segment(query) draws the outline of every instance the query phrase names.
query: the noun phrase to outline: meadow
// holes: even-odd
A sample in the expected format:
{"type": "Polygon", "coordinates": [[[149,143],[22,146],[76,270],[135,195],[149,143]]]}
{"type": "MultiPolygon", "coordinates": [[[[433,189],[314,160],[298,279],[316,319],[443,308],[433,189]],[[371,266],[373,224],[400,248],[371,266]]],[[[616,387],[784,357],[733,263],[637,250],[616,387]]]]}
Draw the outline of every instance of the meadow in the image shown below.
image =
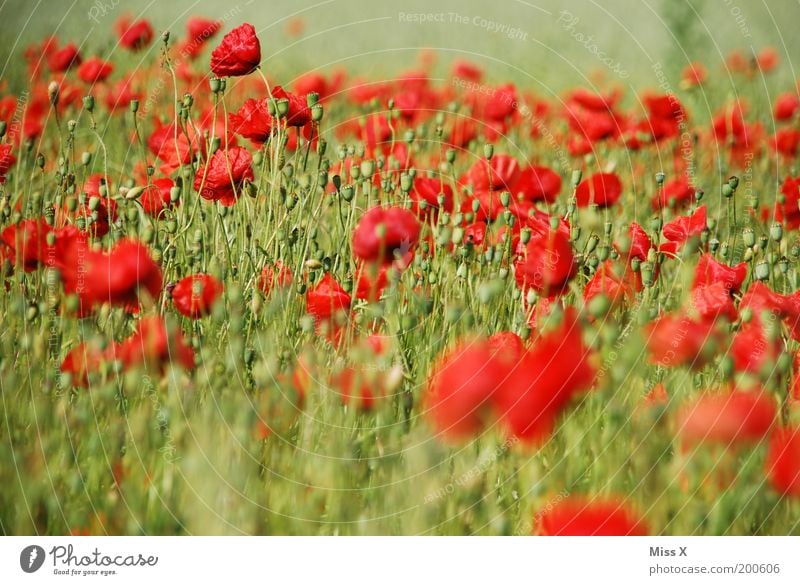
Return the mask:
{"type": "MultiPolygon", "coordinates": [[[[391,12],[390,28],[455,27],[477,38],[475,50],[377,48],[347,60],[351,38],[325,48],[342,30],[301,44],[317,13],[288,14],[271,27],[250,24],[247,5],[167,16],[150,4],[126,15],[115,3],[82,4],[90,33],[77,21],[51,36],[53,14],[21,30],[4,61],[0,98],[0,534],[153,535],[228,534],[399,535],[796,535],[800,533],[800,179],[800,98],[789,45],[768,20],[738,20],[727,6],[723,46],[699,43],[687,59],[688,38],[712,20],[668,12],[671,38],[648,63],[611,48],[609,34],[590,35],[590,20],[581,10],[546,10],[554,33],[538,49],[572,54],[569,71],[543,58],[523,70],[479,39],[534,44],[538,34],[521,19],[476,11],[415,7],[391,12]]],[[[778,16],[797,17],[800,10],[788,2],[778,16]]],[[[344,20],[359,20],[349,4],[344,20]]]]}

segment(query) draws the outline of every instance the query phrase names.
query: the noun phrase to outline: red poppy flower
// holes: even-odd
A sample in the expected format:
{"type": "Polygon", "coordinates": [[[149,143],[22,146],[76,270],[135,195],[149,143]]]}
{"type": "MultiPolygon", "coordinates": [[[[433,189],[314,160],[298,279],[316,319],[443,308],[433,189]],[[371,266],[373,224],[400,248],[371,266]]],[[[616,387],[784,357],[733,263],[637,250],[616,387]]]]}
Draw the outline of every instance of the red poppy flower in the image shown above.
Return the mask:
{"type": "Polygon", "coordinates": [[[776,367],[776,363],[782,351],[782,339],[776,335],[771,339],[765,330],[760,317],[754,315],[751,321],[742,325],[741,329],[735,334],[730,347],[730,353],[734,361],[734,366],[737,372],[745,372],[757,374],[765,367],[772,369],[776,367]]]}
{"type": "Polygon", "coordinates": [[[550,436],[560,413],[575,396],[591,387],[597,371],[591,364],[589,350],[583,345],[581,328],[575,309],[570,306],[565,312],[561,323],[557,328],[538,338],[532,348],[515,363],[503,382],[494,402],[499,416],[511,435],[521,439],[531,445],[539,445],[550,436]]]}
{"type": "Polygon", "coordinates": [[[538,166],[529,166],[521,171],[516,181],[511,188],[512,195],[516,196],[520,195],[530,202],[543,201],[551,203],[556,200],[560,192],[562,184],[562,179],[557,173],[548,167],[538,166]]]}
{"type": "Polygon", "coordinates": [[[615,203],[619,198],[622,192],[622,185],[620,180],[616,174],[612,173],[597,173],[583,180],[578,186],[576,190],[576,199],[579,207],[586,207],[592,204],[596,204],[601,207],[609,207],[615,203]]]}
{"type": "Polygon", "coordinates": [[[415,214],[422,219],[432,218],[435,220],[438,216],[440,208],[447,212],[452,212],[453,208],[453,191],[451,186],[440,177],[429,177],[417,176],[414,180],[410,197],[412,201],[412,209],[415,214]],[[440,206],[439,199],[440,194],[444,198],[443,202],[440,206]],[[423,201],[424,203],[424,209],[421,207],[423,201]]]}
{"type": "Polygon", "coordinates": [[[16,162],[16,158],[12,153],[12,145],[5,143],[7,144],[0,144],[0,184],[4,184],[6,179],[7,174],[16,162]]]}
{"type": "Polygon", "coordinates": [[[53,73],[61,73],[66,71],[72,67],[81,64],[81,57],[77,47],[73,42],[50,53],[47,58],[48,66],[53,73]]]}
{"type": "Polygon", "coordinates": [[[278,260],[274,266],[267,264],[262,270],[258,283],[259,288],[265,295],[269,295],[274,288],[284,288],[290,286],[292,279],[292,272],[290,268],[278,260]]]}
{"type": "Polygon", "coordinates": [[[452,73],[453,77],[475,82],[480,82],[483,76],[483,71],[477,64],[463,60],[456,60],[452,66],[452,73]]]}
{"type": "Polygon", "coordinates": [[[665,182],[659,193],[654,196],[652,202],[652,206],[654,210],[664,207],[673,207],[678,208],[689,204],[693,201],[696,190],[685,176],[680,176],[665,182]]]}
{"type": "Polygon", "coordinates": [[[122,307],[131,312],[138,312],[140,292],[147,291],[154,299],[160,295],[162,286],[162,277],[160,268],[152,259],[146,246],[138,242],[127,239],[121,240],[107,253],[89,249],[85,237],[72,237],[66,239],[62,246],[57,240],[56,246],[59,251],[57,265],[60,270],[66,294],[77,294],[79,301],[79,315],[84,316],[94,307],[106,303],[122,307]]]}
{"type": "Polygon", "coordinates": [[[171,332],[160,316],[150,316],[139,320],[135,333],[113,350],[115,358],[121,360],[126,368],[143,367],[163,372],[169,365],[178,365],[186,369],[193,369],[195,364],[194,352],[186,342],[180,329],[175,327],[171,332]]]}
{"type": "Polygon", "coordinates": [[[117,205],[115,200],[107,196],[93,195],[97,198],[97,202],[93,210],[89,200],[86,200],[84,204],[79,205],[75,213],[75,218],[81,218],[85,223],[85,231],[96,238],[101,238],[110,232],[110,224],[117,220],[117,205]]]}
{"type": "Polygon", "coordinates": [[[302,127],[311,122],[311,110],[307,104],[307,99],[303,96],[291,93],[287,91],[280,86],[275,86],[271,92],[273,98],[277,100],[287,99],[288,103],[288,111],[285,118],[286,124],[293,127],[302,127]]]}
{"type": "Polygon", "coordinates": [[[211,56],[211,71],[219,77],[247,75],[252,72],[259,66],[261,59],[261,51],[259,39],[257,38],[255,28],[250,23],[245,23],[231,31],[224,36],[219,46],[214,49],[211,56]]]}
{"type": "Polygon", "coordinates": [[[695,320],[684,314],[667,314],[660,317],[645,327],[646,344],[650,353],[651,361],[663,367],[674,367],[686,365],[699,370],[712,356],[719,340],[719,335],[713,320],[695,320]]]}
{"type": "Polygon", "coordinates": [[[337,315],[345,315],[349,314],[352,298],[339,284],[330,273],[326,273],[316,286],[309,290],[306,295],[306,311],[313,316],[318,329],[325,324],[332,326],[330,331],[335,339],[340,330],[336,322],[337,315]]]}
{"type": "Polygon", "coordinates": [[[765,437],[771,429],[776,413],[775,401],[765,392],[759,389],[754,391],[734,390],[730,392],[721,392],[707,393],[697,398],[680,409],[677,416],[677,431],[685,443],[690,444],[710,443],[731,446],[735,444],[756,442],[765,437]]]}
{"type": "Polygon", "coordinates": [[[567,288],[569,281],[577,270],[571,244],[568,237],[561,230],[542,233],[534,232],[525,248],[524,252],[515,264],[515,278],[519,287],[525,290],[532,288],[544,296],[549,296],[561,294],[567,288]]]}
{"type": "Polygon", "coordinates": [[[669,222],[663,226],[662,232],[668,242],[662,245],[661,250],[668,253],[675,254],[686,241],[693,237],[699,237],[707,227],[706,205],[702,205],[690,216],[681,216],[669,222]]]}
{"type": "Polygon", "coordinates": [[[331,387],[338,392],[343,404],[351,405],[359,410],[367,412],[373,409],[377,401],[386,395],[385,381],[382,373],[376,370],[358,369],[351,367],[346,367],[331,377],[331,387]]]}
{"type": "Polygon", "coordinates": [[[167,177],[164,177],[152,180],[152,184],[146,187],[139,197],[139,201],[147,214],[153,217],[158,217],[166,210],[176,206],[180,203],[171,201],[171,191],[175,184],[173,180],[167,177]]]}
{"type": "Polygon", "coordinates": [[[775,431],[770,440],[765,466],[765,470],[771,485],[776,491],[784,496],[796,498],[800,497],[800,427],[785,427],[775,431]]]}
{"type": "Polygon", "coordinates": [[[539,535],[546,536],[645,536],[649,535],[646,523],[620,500],[596,498],[589,499],[582,496],[570,496],[537,514],[536,521],[536,530],[539,535]]]}
{"type": "Polygon", "coordinates": [[[694,279],[692,286],[694,288],[710,285],[714,283],[720,282],[729,293],[734,293],[739,291],[747,274],[747,266],[746,262],[742,262],[732,267],[719,263],[710,253],[704,253],[696,265],[694,279]]]}
{"type": "Polygon", "coordinates": [[[693,304],[702,318],[711,320],[724,317],[733,323],[738,317],[738,313],[730,293],[722,282],[715,282],[711,284],[692,288],[691,296],[693,304]]]}
{"type": "Polygon", "coordinates": [[[42,217],[38,219],[28,219],[7,227],[0,233],[0,238],[9,251],[7,255],[11,262],[19,267],[21,266],[26,273],[36,270],[39,265],[46,258],[47,242],[47,234],[53,230],[42,217]]]}
{"type": "Polygon", "coordinates": [[[73,385],[77,387],[87,388],[89,384],[88,375],[99,371],[101,365],[106,359],[107,352],[103,352],[96,344],[84,343],[82,342],[69,351],[60,365],[60,371],[71,375],[73,385]]]}
{"type": "Polygon", "coordinates": [[[149,46],[153,39],[154,35],[153,29],[149,21],[142,19],[133,21],[127,16],[122,16],[115,24],[115,29],[119,37],[119,42],[122,47],[132,51],[139,51],[149,46]]]}
{"type": "Polygon", "coordinates": [[[495,357],[496,352],[485,339],[462,343],[439,358],[432,368],[425,395],[425,412],[438,434],[449,440],[462,440],[475,435],[482,431],[492,415],[491,400],[505,376],[504,369],[501,364],[495,357]]]}
{"type": "Polygon", "coordinates": [[[781,128],[772,136],[772,146],[776,152],[784,156],[791,158],[796,157],[800,143],[800,131],[793,128],[781,128]]]}
{"type": "Polygon", "coordinates": [[[199,43],[203,43],[214,36],[222,28],[223,22],[219,20],[214,20],[196,16],[188,17],[186,24],[187,35],[190,40],[199,43]]]}
{"type": "Polygon", "coordinates": [[[473,185],[474,191],[511,190],[511,186],[517,181],[520,171],[518,161],[510,155],[498,154],[493,157],[490,162],[480,160],[473,164],[464,176],[459,180],[459,185],[473,185]]]}
{"type": "Polygon", "coordinates": [[[212,275],[199,273],[188,276],[180,280],[173,289],[171,294],[174,305],[181,314],[192,319],[199,319],[210,314],[214,304],[221,296],[223,292],[223,284],[212,275]]]}
{"type": "Polygon", "coordinates": [[[251,98],[246,100],[237,112],[229,114],[228,119],[230,130],[236,134],[241,136],[249,140],[259,146],[264,144],[271,136],[273,119],[269,112],[267,99],[261,99],[257,100],[251,98]]]}
{"type": "Polygon", "coordinates": [[[798,111],[800,111],[800,99],[796,92],[786,92],[778,95],[775,101],[774,110],[774,118],[779,121],[784,121],[791,120],[798,111]]]}
{"type": "Polygon", "coordinates": [[[800,225],[800,178],[787,177],[781,186],[781,192],[784,197],[784,203],[776,202],[775,207],[775,212],[776,220],[780,222],[785,222],[787,229],[797,229],[800,225]]]}
{"type": "Polygon", "coordinates": [[[595,297],[599,295],[605,295],[611,302],[611,307],[620,305],[626,301],[632,300],[634,296],[634,291],[625,279],[623,275],[617,274],[613,263],[609,260],[599,267],[593,276],[586,285],[583,296],[586,305],[595,297]]]}
{"type": "Polygon", "coordinates": [[[688,87],[693,87],[702,84],[707,78],[707,71],[704,65],[698,62],[694,62],[684,67],[682,74],[682,83],[688,87]]]}
{"type": "Polygon", "coordinates": [[[76,74],[84,83],[93,84],[101,82],[109,77],[113,70],[113,65],[97,57],[91,57],[80,64],[76,74]]]}
{"type": "Polygon", "coordinates": [[[132,101],[141,97],[140,93],[134,89],[132,77],[118,81],[115,85],[109,89],[105,95],[104,102],[106,107],[112,114],[123,112],[127,112],[132,101]]]}
{"type": "Polygon", "coordinates": [[[367,262],[392,263],[395,259],[395,253],[401,259],[407,259],[419,240],[420,230],[419,222],[411,211],[398,207],[386,207],[376,206],[367,211],[354,229],[352,244],[354,257],[367,262]]]}
{"type": "Polygon", "coordinates": [[[246,149],[239,147],[235,147],[225,150],[221,149],[215,152],[209,161],[198,169],[194,182],[194,189],[206,200],[217,201],[224,206],[230,206],[234,204],[241,192],[245,181],[253,181],[252,156],[246,149]]]}
{"type": "Polygon", "coordinates": [[[525,351],[525,346],[523,340],[515,333],[508,331],[496,333],[489,337],[487,341],[489,346],[492,350],[495,357],[500,360],[509,363],[516,363],[523,355],[525,351]]]}

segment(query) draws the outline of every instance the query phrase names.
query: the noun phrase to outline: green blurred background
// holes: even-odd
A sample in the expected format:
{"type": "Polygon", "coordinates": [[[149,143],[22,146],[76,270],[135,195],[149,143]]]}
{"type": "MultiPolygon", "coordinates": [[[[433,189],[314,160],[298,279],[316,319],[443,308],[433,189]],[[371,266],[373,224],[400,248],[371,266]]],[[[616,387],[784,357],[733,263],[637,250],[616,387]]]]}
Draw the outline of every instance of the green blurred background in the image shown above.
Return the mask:
{"type": "Polygon", "coordinates": [[[785,81],[796,78],[793,59],[800,54],[800,35],[796,34],[800,16],[800,2],[793,0],[617,0],[566,2],[553,0],[447,0],[443,1],[407,0],[396,2],[353,0],[302,1],[290,0],[199,0],[195,2],[175,2],[163,0],[5,0],[0,8],[0,27],[4,41],[0,49],[1,76],[13,78],[17,56],[24,45],[51,32],[107,54],[114,50],[113,22],[123,13],[148,17],[158,31],[167,29],[182,34],[186,16],[193,14],[223,19],[227,30],[244,21],[252,22],[259,31],[267,71],[284,73],[344,66],[347,70],[379,79],[418,65],[421,47],[438,50],[437,72],[444,72],[453,58],[469,58],[485,65],[491,79],[524,81],[528,87],[544,86],[552,91],[590,79],[597,70],[604,71],[607,79],[638,88],[660,85],[653,68],[658,62],[672,74],[694,59],[703,61],[712,73],[724,68],[724,56],[736,47],[750,54],[766,45],[776,46],[783,60],[779,75],[785,81]],[[302,18],[306,25],[300,36],[290,37],[286,26],[293,16],[302,18]],[[627,75],[621,76],[610,70],[593,51],[600,52],[627,75]],[[409,22],[410,14],[434,14],[434,22],[409,22]],[[506,31],[492,31],[489,26],[506,27],[506,31]]]}

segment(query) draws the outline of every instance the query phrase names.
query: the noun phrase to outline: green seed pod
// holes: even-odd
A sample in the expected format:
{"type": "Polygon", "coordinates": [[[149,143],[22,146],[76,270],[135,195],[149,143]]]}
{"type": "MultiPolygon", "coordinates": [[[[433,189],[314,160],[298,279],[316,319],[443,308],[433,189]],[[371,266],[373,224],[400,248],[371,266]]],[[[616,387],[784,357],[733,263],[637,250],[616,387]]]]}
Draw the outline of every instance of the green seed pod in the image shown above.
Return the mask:
{"type": "Polygon", "coordinates": [[[322,104],[315,104],[311,109],[311,117],[313,122],[319,122],[323,119],[324,111],[322,104]]]}
{"type": "Polygon", "coordinates": [[[664,184],[665,178],[665,173],[658,171],[655,175],[656,184],[660,187],[664,184]]]}
{"type": "Polygon", "coordinates": [[[580,184],[582,177],[582,171],[578,169],[572,171],[571,180],[571,184],[573,188],[575,188],[580,184]]]}
{"type": "Polygon", "coordinates": [[[606,315],[611,307],[611,302],[605,294],[598,294],[591,298],[588,304],[587,308],[589,312],[593,317],[598,318],[606,315]]]}
{"type": "Polygon", "coordinates": [[[769,265],[766,261],[762,260],[756,264],[755,269],[755,277],[760,281],[765,281],[769,279],[770,273],[769,265]]]}
{"type": "Polygon", "coordinates": [[[783,234],[783,229],[781,223],[773,223],[770,229],[770,236],[774,241],[779,242],[781,241],[783,234]]]}
{"type": "Polygon", "coordinates": [[[756,237],[754,231],[750,228],[745,228],[743,231],[743,241],[746,247],[750,247],[754,246],[756,241],[756,237]]]}
{"type": "Polygon", "coordinates": [[[485,144],[483,147],[484,156],[487,160],[491,160],[493,158],[494,150],[494,146],[491,144],[485,144]]]}

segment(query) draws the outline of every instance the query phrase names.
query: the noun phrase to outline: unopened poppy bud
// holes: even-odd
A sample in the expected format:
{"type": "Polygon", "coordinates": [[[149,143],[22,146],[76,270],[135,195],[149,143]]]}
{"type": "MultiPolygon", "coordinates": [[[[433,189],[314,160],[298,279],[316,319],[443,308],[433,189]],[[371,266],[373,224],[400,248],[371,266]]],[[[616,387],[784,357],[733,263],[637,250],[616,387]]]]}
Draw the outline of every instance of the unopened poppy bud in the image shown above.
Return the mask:
{"type": "Polygon", "coordinates": [[[653,216],[650,220],[649,224],[652,231],[657,233],[661,231],[662,225],[662,219],[658,216],[653,216]]]}
{"type": "Polygon", "coordinates": [[[277,100],[276,104],[277,118],[285,118],[289,111],[289,102],[287,98],[284,98],[277,100]]]}
{"type": "Polygon", "coordinates": [[[605,294],[598,294],[590,299],[587,308],[589,312],[593,317],[598,318],[604,316],[608,312],[611,307],[611,302],[605,294]]]}
{"type": "Polygon", "coordinates": [[[221,140],[219,136],[216,136],[212,139],[210,147],[210,152],[212,155],[218,151],[221,145],[221,140]]]}
{"type": "Polygon", "coordinates": [[[665,173],[661,172],[656,172],[655,177],[656,183],[659,187],[663,185],[665,178],[665,173]]]}
{"type": "Polygon", "coordinates": [[[412,179],[409,174],[403,173],[400,178],[400,184],[401,190],[405,193],[410,192],[412,185],[412,179]]]}
{"type": "Polygon", "coordinates": [[[170,200],[172,203],[176,203],[180,200],[181,192],[181,188],[177,186],[170,188],[170,200]]]}
{"type": "Polygon", "coordinates": [[[597,251],[597,255],[598,259],[602,262],[606,261],[609,257],[611,252],[611,248],[607,244],[603,244],[605,245],[600,246],[597,251]]]}
{"type": "Polygon", "coordinates": [[[1,138],[5,137],[7,129],[7,125],[6,121],[2,120],[4,121],[0,121],[0,138],[1,138]]]}
{"type": "Polygon", "coordinates": [[[81,162],[83,166],[88,166],[91,162],[92,156],[90,152],[83,152],[81,156],[81,162]]]}
{"type": "Polygon", "coordinates": [[[147,244],[152,243],[155,235],[155,231],[152,226],[148,225],[144,230],[142,236],[142,241],[147,244]]]}
{"type": "Polygon", "coordinates": [[[783,234],[783,229],[781,223],[773,223],[770,229],[770,236],[774,241],[779,242],[781,241],[783,234]]]}
{"type": "Polygon", "coordinates": [[[139,108],[139,100],[137,99],[132,99],[129,106],[132,113],[137,113],[139,108]]]}
{"type": "Polygon", "coordinates": [[[125,193],[124,198],[127,200],[135,200],[139,198],[143,192],[145,187],[141,186],[137,186],[130,189],[125,193]]]}
{"type": "Polygon", "coordinates": [[[484,156],[487,160],[491,160],[493,158],[494,150],[494,146],[491,144],[485,144],[483,148],[484,156]]]}
{"type": "Polygon", "coordinates": [[[316,122],[320,122],[323,118],[324,112],[324,107],[320,104],[315,104],[311,109],[311,115],[312,121],[316,122]]]}
{"type": "Polygon", "coordinates": [[[162,40],[165,45],[168,44],[170,37],[170,32],[167,30],[162,33],[162,40]]]}
{"type": "Polygon", "coordinates": [[[570,237],[571,241],[575,242],[580,239],[581,233],[581,227],[574,224],[571,228],[570,233],[570,237]]]}
{"type": "Polygon", "coordinates": [[[503,191],[500,195],[500,201],[503,206],[507,208],[509,206],[510,202],[510,193],[507,191],[503,191]]]}
{"type": "Polygon", "coordinates": [[[736,176],[731,176],[728,180],[728,184],[732,191],[736,190],[739,184],[739,178],[736,176]]]}
{"type": "Polygon", "coordinates": [[[83,98],[83,105],[84,109],[89,112],[93,112],[95,103],[94,98],[93,96],[89,95],[88,95],[83,98]]]}
{"type": "Polygon", "coordinates": [[[599,236],[592,234],[589,238],[586,245],[585,253],[588,254],[593,253],[596,248],[600,240],[599,236]]]}
{"type": "Polygon", "coordinates": [[[698,188],[695,192],[695,199],[698,203],[699,202],[703,199],[704,195],[704,190],[698,188]]]}
{"type": "Polygon", "coordinates": [[[53,80],[48,86],[48,94],[49,100],[52,106],[57,106],[59,101],[59,97],[60,93],[58,83],[53,80]]]}
{"type": "Polygon", "coordinates": [[[551,216],[549,220],[550,228],[553,232],[554,231],[558,230],[560,223],[560,219],[556,216],[551,216]]]}
{"type": "Polygon", "coordinates": [[[480,201],[477,199],[473,199],[471,206],[473,213],[477,213],[479,211],[480,207],[480,201]]]}
{"type": "Polygon", "coordinates": [[[527,244],[530,240],[532,234],[530,228],[524,227],[520,232],[520,240],[523,245],[527,244]]]}
{"type": "MultiPolygon", "coordinates": [[[[753,248],[746,248],[743,258],[744,262],[749,262],[753,259],[754,255],[753,248]]],[[[728,249],[726,244],[723,244],[723,248],[720,253],[720,257],[727,258],[728,254],[728,249]]]]}
{"type": "Polygon", "coordinates": [[[573,188],[577,187],[580,183],[582,178],[582,171],[578,169],[572,171],[571,182],[571,184],[573,188]]]}
{"type": "Polygon", "coordinates": [[[755,246],[756,237],[754,231],[750,228],[745,228],[743,231],[743,239],[745,246],[750,247],[755,246]]]}
{"type": "Polygon", "coordinates": [[[769,265],[765,260],[762,260],[757,263],[755,267],[755,278],[761,281],[765,281],[769,279],[770,272],[769,265]]]}
{"type": "Polygon", "coordinates": [[[725,183],[722,187],[722,194],[725,198],[729,198],[733,196],[734,191],[731,187],[729,183],[725,183]]]}
{"type": "Polygon", "coordinates": [[[719,365],[719,369],[720,377],[724,380],[730,380],[733,376],[735,372],[735,366],[733,358],[729,355],[725,355],[721,360],[719,365]]]}
{"type": "Polygon", "coordinates": [[[374,172],[375,164],[373,160],[369,159],[361,162],[360,167],[361,174],[365,177],[371,178],[374,172]]]}
{"type": "Polygon", "coordinates": [[[640,270],[643,284],[648,287],[652,286],[654,282],[654,265],[648,261],[641,264],[640,270]]]}

